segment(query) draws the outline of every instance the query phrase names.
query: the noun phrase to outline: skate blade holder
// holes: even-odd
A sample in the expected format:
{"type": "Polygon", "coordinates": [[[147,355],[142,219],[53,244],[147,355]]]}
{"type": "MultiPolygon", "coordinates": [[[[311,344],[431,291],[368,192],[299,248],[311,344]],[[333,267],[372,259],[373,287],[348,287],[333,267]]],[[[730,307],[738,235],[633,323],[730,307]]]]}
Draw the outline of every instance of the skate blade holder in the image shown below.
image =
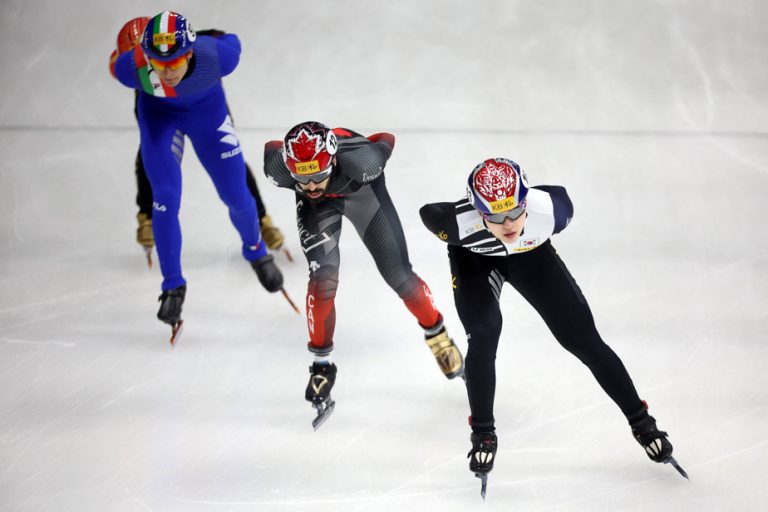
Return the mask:
{"type": "Polygon", "coordinates": [[[312,406],[317,410],[317,416],[312,422],[313,429],[317,431],[327,419],[331,416],[335,409],[335,401],[329,399],[328,401],[319,403],[313,403],[312,406]]]}
{"type": "Polygon", "coordinates": [[[481,480],[481,489],[480,493],[484,503],[486,499],[487,485],[488,473],[481,473],[477,472],[476,471],[475,476],[481,480]]]}

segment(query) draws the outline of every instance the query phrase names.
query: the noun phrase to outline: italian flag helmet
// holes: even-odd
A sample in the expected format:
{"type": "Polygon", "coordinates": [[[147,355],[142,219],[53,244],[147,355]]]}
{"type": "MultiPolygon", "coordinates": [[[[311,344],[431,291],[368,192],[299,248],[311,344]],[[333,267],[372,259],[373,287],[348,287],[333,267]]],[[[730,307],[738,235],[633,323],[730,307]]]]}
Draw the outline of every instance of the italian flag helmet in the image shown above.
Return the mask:
{"type": "Polygon", "coordinates": [[[170,11],[165,11],[150,19],[145,29],[142,44],[142,48],[145,54],[150,58],[161,61],[170,61],[180,57],[192,49],[197,38],[196,33],[186,18],[180,14],[170,11]]]}

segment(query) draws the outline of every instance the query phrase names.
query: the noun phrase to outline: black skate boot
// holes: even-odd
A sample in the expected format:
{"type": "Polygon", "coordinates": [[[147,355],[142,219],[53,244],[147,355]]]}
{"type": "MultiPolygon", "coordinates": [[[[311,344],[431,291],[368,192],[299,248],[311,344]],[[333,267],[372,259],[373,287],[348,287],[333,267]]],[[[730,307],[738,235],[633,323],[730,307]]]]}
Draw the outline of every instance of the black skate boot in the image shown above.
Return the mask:
{"type": "Polygon", "coordinates": [[[667,433],[663,431],[659,431],[657,427],[655,418],[646,413],[638,419],[630,423],[633,436],[644,449],[651,460],[658,463],[667,463],[672,464],[681,475],[688,479],[687,473],[679,466],[677,462],[672,456],[673,448],[667,437],[667,433]]]}
{"type": "Polygon", "coordinates": [[[179,323],[186,291],[186,286],[184,285],[174,289],[163,291],[157,300],[161,303],[157,315],[158,319],[173,326],[173,325],[179,323]]]}
{"type": "Polygon", "coordinates": [[[460,351],[448,334],[441,321],[433,328],[425,331],[425,341],[431,350],[441,370],[448,379],[452,379],[458,376],[464,377],[464,364],[462,355],[460,351]]]}
{"type": "Polygon", "coordinates": [[[283,288],[283,276],[280,270],[274,262],[273,256],[268,254],[257,260],[251,261],[250,264],[256,273],[261,284],[268,292],[273,293],[279,291],[283,288]]]}
{"type": "Polygon", "coordinates": [[[472,448],[466,456],[470,459],[469,466],[470,470],[481,480],[481,497],[485,500],[487,485],[487,475],[493,468],[495,457],[497,450],[497,437],[494,432],[473,432],[471,435],[472,448]]]}
{"type": "Polygon", "coordinates": [[[162,321],[171,325],[172,330],[170,343],[173,348],[180,337],[182,331],[183,321],[181,317],[182,308],[185,297],[186,290],[186,286],[184,285],[174,289],[163,291],[159,297],[160,307],[157,314],[157,318],[162,321]]]}
{"type": "Polygon", "coordinates": [[[309,367],[310,377],[305,393],[305,399],[311,403],[317,412],[317,416],[312,423],[314,429],[317,430],[328,418],[332,413],[335,407],[335,402],[329,397],[336,378],[337,368],[335,364],[331,363],[321,363],[315,362],[309,367]]]}

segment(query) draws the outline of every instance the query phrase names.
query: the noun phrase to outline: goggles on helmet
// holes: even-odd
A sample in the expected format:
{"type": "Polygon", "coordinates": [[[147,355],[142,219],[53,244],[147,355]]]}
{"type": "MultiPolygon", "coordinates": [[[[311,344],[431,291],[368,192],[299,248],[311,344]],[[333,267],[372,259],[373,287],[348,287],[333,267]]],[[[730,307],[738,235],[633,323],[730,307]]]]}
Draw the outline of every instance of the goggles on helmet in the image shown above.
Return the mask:
{"type": "Polygon", "coordinates": [[[520,218],[526,212],[526,204],[525,200],[522,204],[508,211],[500,213],[482,213],[483,218],[487,221],[494,224],[503,224],[507,219],[514,221],[520,218]]]}
{"type": "Polygon", "coordinates": [[[283,160],[295,181],[305,185],[311,182],[320,183],[329,177],[332,172],[334,156],[338,147],[338,142],[335,135],[331,129],[319,122],[309,121],[298,124],[291,129],[284,138],[283,149],[283,160]]]}
{"type": "Polygon", "coordinates": [[[312,182],[316,183],[320,183],[329,177],[333,170],[333,166],[329,165],[328,169],[311,174],[299,174],[291,173],[294,180],[301,184],[306,185],[312,182]]]}

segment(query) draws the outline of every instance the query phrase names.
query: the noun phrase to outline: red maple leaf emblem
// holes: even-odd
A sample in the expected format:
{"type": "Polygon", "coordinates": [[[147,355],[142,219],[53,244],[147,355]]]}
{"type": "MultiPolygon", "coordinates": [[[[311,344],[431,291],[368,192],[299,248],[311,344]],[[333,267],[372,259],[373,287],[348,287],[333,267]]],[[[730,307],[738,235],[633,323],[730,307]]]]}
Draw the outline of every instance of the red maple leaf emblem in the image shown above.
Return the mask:
{"type": "Polygon", "coordinates": [[[306,162],[315,158],[318,153],[322,148],[323,141],[319,134],[311,134],[302,129],[296,137],[288,141],[287,153],[292,158],[301,162],[306,162]]]}

